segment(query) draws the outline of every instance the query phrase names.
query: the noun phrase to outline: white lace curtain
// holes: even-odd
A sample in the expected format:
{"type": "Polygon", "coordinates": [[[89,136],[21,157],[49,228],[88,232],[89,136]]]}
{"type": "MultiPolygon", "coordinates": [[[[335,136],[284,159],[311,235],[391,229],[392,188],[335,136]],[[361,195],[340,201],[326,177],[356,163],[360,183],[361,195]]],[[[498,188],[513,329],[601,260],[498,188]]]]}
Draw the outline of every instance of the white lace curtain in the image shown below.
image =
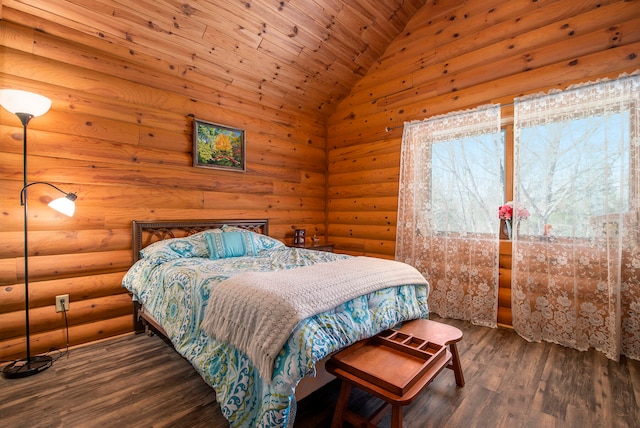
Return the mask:
{"type": "Polygon", "coordinates": [[[499,242],[497,208],[502,202],[504,185],[502,160],[504,151],[500,127],[500,107],[493,105],[405,124],[402,143],[399,198],[396,243],[396,258],[415,267],[430,281],[429,310],[442,316],[466,320],[478,325],[495,327],[497,322],[498,260],[499,242]]]}
{"type": "Polygon", "coordinates": [[[564,91],[526,97],[515,101],[514,124],[515,147],[514,200],[529,211],[530,218],[517,222],[517,231],[513,238],[512,295],[513,324],[516,331],[528,341],[544,340],[581,350],[595,348],[616,361],[620,354],[640,360],[640,233],[638,229],[640,208],[640,76],[633,75],[579,86],[564,91]]]}

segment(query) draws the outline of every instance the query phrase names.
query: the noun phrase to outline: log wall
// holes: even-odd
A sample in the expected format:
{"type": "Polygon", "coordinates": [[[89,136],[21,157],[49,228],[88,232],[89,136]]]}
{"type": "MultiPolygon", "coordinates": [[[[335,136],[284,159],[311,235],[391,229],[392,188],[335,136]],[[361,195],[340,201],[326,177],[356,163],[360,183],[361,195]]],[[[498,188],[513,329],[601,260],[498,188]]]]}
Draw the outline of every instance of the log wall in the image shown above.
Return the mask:
{"type": "MultiPolygon", "coordinates": [[[[488,103],[510,104],[515,97],[605,77],[616,77],[623,72],[632,72],[640,67],[640,2],[612,0],[597,1],[543,0],[474,0],[459,2],[429,0],[415,15],[374,66],[330,117],[327,130],[328,160],[327,216],[329,237],[339,251],[355,254],[394,258],[400,154],[403,123],[453,111],[462,110],[488,103]]],[[[499,323],[511,324],[510,303],[511,244],[506,241],[501,244],[499,311],[499,323]]],[[[503,116],[512,116],[512,107],[503,108],[503,116]]]]}
{"type": "MultiPolygon", "coordinates": [[[[130,297],[121,286],[122,277],[131,264],[131,221],[165,219],[247,219],[268,218],[270,235],[291,244],[294,228],[306,228],[309,235],[325,233],[326,138],[323,118],[262,105],[258,96],[251,100],[229,93],[215,93],[202,84],[184,84],[176,75],[153,73],[138,66],[125,64],[109,54],[110,44],[85,37],[90,47],[76,41],[83,40],[82,34],[4,7],[0,30],[0,86],[36,92],[53,99],[51,111],[30,121],[28,132],[28,181],[47,181],[78,195],[75,217],[69,218],[57,214],[45,205],[56,195],[46,185],[29,188],[29,264],[32,354],[66,346],[64,316],[54,310],[55,295],[70,294],[69,343],[73,345],[132,331],[132,306],[130,297]],[[246,173],[192,167],[192,117],[246,130],[246,173]],[[30,27],[45,27],[49,32],[35,31],[30,27]]],[[[17,117],[0,108],[0,202],[2,218],[0,257],[0,359],[24,357],[24,303],[23,212],[18,200],[23,181],[22,126],[17,117]]]]}

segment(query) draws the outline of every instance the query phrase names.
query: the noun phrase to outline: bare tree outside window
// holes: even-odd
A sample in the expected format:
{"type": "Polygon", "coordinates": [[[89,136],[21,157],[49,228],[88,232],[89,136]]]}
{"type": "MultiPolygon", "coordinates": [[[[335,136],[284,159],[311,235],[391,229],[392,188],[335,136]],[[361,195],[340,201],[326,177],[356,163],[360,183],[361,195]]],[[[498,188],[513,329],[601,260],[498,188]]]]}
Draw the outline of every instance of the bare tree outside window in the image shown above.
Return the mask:
{"type": "Polygon", "coordinates": [[[497,208],[503,201],[504,185],[504,139],[503,134],[482,134],[463,138],[433,143],[431,148],[432,158],[431,166],[432,178],[431,212],[433,217],[433,226],[435,230],[442,232],[490,234],[495,232],[497,220],[497,208]]]}
{"type": "Polygon", "coordinates": [[[627,112],[605,116],[598,116],[558,121],[520,129],[519,170],[520,202],[527,207],[531,215],[527,222],[522,224],[520,234],[543,235],[544,225],[551,225],[555,237],[591,238],[602,231],[593,229],[592,219],[610,212],[626,212],[629,208],[629,116],[627,112]]]}

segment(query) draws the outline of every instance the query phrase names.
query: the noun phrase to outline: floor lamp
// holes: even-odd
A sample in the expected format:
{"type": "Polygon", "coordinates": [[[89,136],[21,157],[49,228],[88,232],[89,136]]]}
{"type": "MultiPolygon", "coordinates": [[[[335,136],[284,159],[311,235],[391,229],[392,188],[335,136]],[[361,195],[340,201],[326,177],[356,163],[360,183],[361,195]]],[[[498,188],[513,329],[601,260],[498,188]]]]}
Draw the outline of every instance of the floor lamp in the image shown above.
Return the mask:
{"type": "Polygon", "coordinates": [[[28,244],[28,205],[27,190],[31,185],[44,184],[65,195],[53,201],[48,205],[66,215],[72,216],[74,212],[76,195],[72,193],[67,193],[52,184],[40,181],[27,183],[27,125],[32,118],[42,115],[48,111],[51,105],[51,100],[41,95],[23,91],[3,88],[0,92],[0,105],[19,118],[23,126],[23,174],[24,180],[20,195],[20,203],[23,207],[24,221],[24,271],[26,342],[26,358],[14,361],[3,368],[3,375],[7,378],[21,378],[36,374],[50,367],[53,361],[51,357],[46,355],[40,355],[32,356],[30,346],[29,293],[28,244]]]}

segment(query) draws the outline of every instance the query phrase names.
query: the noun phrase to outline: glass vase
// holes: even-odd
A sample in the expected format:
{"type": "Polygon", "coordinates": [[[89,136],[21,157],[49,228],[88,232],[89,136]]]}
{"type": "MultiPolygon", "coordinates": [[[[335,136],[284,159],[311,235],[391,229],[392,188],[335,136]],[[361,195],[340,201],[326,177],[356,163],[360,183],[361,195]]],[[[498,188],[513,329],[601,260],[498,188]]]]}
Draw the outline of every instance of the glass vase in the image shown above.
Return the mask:
{"type": "Polygon", "coordinates": [[[501,237],[503,237],[509,240],[513,239],[512,238],[512,225],[510,220],[502,220],[502,224],[501,237]]]}

